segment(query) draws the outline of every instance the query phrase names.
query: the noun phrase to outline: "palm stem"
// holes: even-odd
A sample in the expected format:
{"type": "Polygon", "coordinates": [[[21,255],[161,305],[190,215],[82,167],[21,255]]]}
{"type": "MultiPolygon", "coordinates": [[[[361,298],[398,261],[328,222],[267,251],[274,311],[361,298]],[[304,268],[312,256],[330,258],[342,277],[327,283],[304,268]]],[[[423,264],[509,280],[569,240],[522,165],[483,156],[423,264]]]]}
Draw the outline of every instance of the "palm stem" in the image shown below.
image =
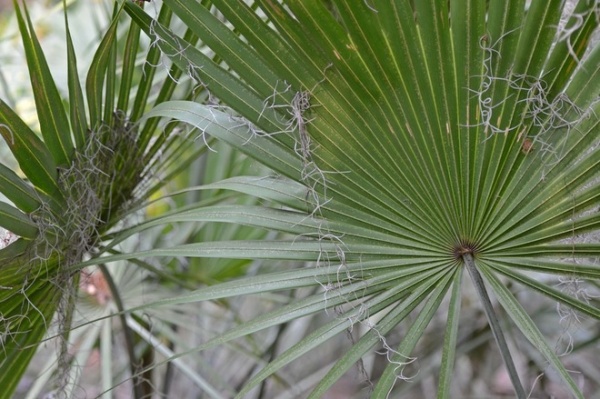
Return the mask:
{"type": "Polygon", "coordinates": [[[475,288],[481,300],[494,337],[500,350],[500,352],[506,366],[509,376],[514,387],[518,399],[525,399],[527,397],[520,380],[514,363],[508,347],[507,342],[497,316],[495,312],[489,296],[485,287],[483,279],[476,267],[472,254],[468,253],[463,255],[463,259],[475,288]]]}
{"type": "Polygon", "coordinates": [[[139,399],[144,397],[142,385],[138,373],[139,369],[135,354],[132,332],[127,322],[126,316],[124,312],[125,308],[123,302],[119,293],[119,289],[116,285],[108,269],[105,264],[99,264],[98,266],[109,287],[112,297],[119,312],[119,317],[122,324],[129,362],[130,369],[132,376],[132,381],[134,398],[139,399]]]}

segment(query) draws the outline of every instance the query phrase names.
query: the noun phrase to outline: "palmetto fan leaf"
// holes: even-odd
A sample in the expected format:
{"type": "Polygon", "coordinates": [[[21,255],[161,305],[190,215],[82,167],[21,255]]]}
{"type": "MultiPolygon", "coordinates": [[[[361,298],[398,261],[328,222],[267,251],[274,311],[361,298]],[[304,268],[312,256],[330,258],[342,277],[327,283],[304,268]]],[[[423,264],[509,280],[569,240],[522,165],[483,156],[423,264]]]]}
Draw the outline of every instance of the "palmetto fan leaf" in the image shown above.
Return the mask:
{"type": "MultiPolygon", "coordinates": [[[[177,82],[156,71],[156,61],[146,65],[143,76],[135,67],[141,29],[129,21],[128,38],[122,47],[118,27],[123,27],[122,5],[115,4],[112,23],[97,50],[87,78],[87,90],[82,90],[71,33],[65,16],[68,77],[68,103],[62,96],[52,75],[25,5],[15,3],[15,14],[23,44],[41,130],[41,139],[4,101],[0,100],[0,134],[21,168],[22,177],[0,164],[0,191],[12,204],[0,202],[0,226],[7,228],[16,241],[2,242],[0,255],[0,398],[11,397],[37,348],[49,330],[63,339],[58,361],[49,364],[38,390],[57,368],[59,393],[67,395],[76,385],[66,383],[75,361],[85,360],[90,353],[71,357],[67,352],[69,336],[75,306],[81,260],[99,248],[101,242],[135,211],[137,206],[165,184],[154,180],[154,172],[171,177],[179,171],[170,165],[175,158],[183,168],[207,149],[200,146],[191,148],[185,136],[168,127],[155,136],[157,120],[143,125],[137,122],[148,104],[172,99],[177,82]],[[149,99],[152,86],[160,88],[160,93],[149,99]],[[57,312],[60,326],[53,330],[57,312]],[[123,55],[123,63],[116,61],[123,55]]],[[[91,348],[101,331],[95,326],[73,340],[86,336],[84,347],[91,348]]],[[[167,24],[172,15],[165,10],[158,19],[167,24]]],[[[160,55],[156,48],[148,53],[149,60],[160,55]]],[[[132,365],[135,355],[130,344],[132,365]]],[[[110,340],[110,331],[103,338],[110,340]]],[[[105,268],[108,280],[111,273],[105,268]]]]}
{"type": "MultiPolygon", "coordinates": [[[[357,324],[367,329],[331,369],[311,394],[317,398],[375,346],[383,347],[390,363],[373,389],[373,397],[386,397],[397,383],[422,334],[446,295],[450,300],[439,387],[440,396],[448,396],[459,324],[463,268],[468,266],[484,302],[488,288],[499,301],[510,320],[559,372],[576,397],[582,393],[506,284],[509,280],[533,289],[584,314],[598,318],[598,308],[581,297],[571,296],[527,275],[530,271],[576,279],[598,279],[599,179],[600,47],[591,39],[599,23],[598,2],[473,0],[429,1],[256,1],[253,8],[240,1],[213,0],[233,30],[196,1],[164,0],[169,8],[224,61],[220,66],[135,7],[127,7],[131,15],[178,67],[206,86],[219,102],[219,106],[185,102],[161,103],[145,117],[165,116],[184,121],[256,158],[282,177],[228,181],[223,186],[285,204],[284,211],[265,208],[206,209],[177,216],[266,227],[293,235],[292,239],[269,242],[224,242],[195,244],[133,254],[137,256],[166,255],[211,256],[312,261],[312,269],[283,272],[206,288],[174,302],[212,299],[314,285],[321,290],[304,300],[244,324],[201,347],[206,348],[322,309],[337,308],[329,323],[282,354],[250,380],[239,396],[294,359],[357,324]],[[391,347],[385,337],[401,323],[409,328],[399,346],[391,347]],[[295,189],[285,194],[285,182],[295,189]]],[[[512,363],[492,306],[485,309],[510,370],[512,363]]],[[[518,396],[525,395],[517,376],[511,372],[518,396]]]]}

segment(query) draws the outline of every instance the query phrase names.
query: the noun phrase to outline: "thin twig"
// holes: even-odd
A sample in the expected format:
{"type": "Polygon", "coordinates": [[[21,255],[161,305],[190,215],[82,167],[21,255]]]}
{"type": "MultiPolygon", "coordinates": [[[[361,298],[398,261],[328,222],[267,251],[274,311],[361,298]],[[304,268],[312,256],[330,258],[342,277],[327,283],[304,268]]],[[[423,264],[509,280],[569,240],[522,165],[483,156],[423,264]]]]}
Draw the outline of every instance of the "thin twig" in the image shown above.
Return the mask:
{"type": "Polygon", "coordinates": [[[99,268],[108,285],[117,308],[123,329],[128,355],[130,359],[130,370],[132,375],[132,379],[134,396],[137,399],[144,398],[140,375],[138,373],[138,369],[139,369],[134,351],[134,345],[132,332],[127,323],[126,316],[124,312],[124,306],[120,296],[119,291],[107,267],[103,264],[98,264],[99,268]]]}

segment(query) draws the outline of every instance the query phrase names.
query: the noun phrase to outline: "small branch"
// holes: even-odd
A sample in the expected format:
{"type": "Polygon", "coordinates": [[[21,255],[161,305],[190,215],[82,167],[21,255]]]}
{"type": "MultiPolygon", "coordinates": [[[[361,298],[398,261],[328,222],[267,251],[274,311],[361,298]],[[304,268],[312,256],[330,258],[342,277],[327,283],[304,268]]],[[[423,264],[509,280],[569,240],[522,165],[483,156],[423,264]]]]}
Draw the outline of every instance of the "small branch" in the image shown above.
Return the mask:
{"type": "Polygon", "coordinates": [[[489,323],[493,334],[499,348],[518,399],[526,399],[527,395],[523,388],[507,344],[503,331],[488,294],[482,277],[477,269],[471,253],[467,253],[462,256],[472,281],[482,303],[489,323]]]}
{"type": "Polygon", "coordinates": [[[132,332],[127,323],[126,315],[124,313],[124,308],[119,291],[107,267],[103,264],[98,264],[99,268],[103,275],[108,285],[117,308],[120,314],[119,316],[123,329],[127,349],[127,353],[130,359],[130,370],[132,374],[132,379],[134,395],[135,399],[140,399],[144,397],[140,376],[138,376],[138,365],[134,351],[134,345],[132,332]]]}

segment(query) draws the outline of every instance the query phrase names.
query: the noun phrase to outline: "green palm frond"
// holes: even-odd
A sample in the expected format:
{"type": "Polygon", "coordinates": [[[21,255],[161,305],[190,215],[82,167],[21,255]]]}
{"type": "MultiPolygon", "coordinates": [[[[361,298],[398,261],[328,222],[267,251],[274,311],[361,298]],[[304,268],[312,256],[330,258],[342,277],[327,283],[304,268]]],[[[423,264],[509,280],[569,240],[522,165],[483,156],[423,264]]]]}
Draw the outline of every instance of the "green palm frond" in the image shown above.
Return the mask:
{"type": "Polygon", "coordinates": [[[226,18],[227,26],[204,5],[184,0],[165,0],[165,4],[222,60],[219,64],[131,4],[125,8],[176,66],[210,90],[213,106],[196,102],[170,102],[158,105],[144,117],[168,117],[189,123],[203,133],[224,141],[272,169],[278,177],[224,182],[230,189],[263,197],[284,205],[286,209],[204,207],[188,214],[198,220],[228,222],[275,230],[287,234],[277,241],[223,241],[198,243],[101,258],[105,262],[137,256],[175,256],[295,260],[312,265],[208,287],[186,297],[153,304],[176,304],[306,287],[317,288],[305,298],[244,323],[196,349],[204,349],[318,312],[335,308],[331,320],[270,362],[237,393],[240,398],[268,377],[282,372],[287,364],[347,330],[360,330],[351,347],[322,377],[309,397],[320,397],[354,365],[376,348],[383,348],[389,364],[379,376],[374,376],[372,397],[388,397],[399,385],[412,358],[419,356],[418,343],[437,311],[449,299],[438,390],[440,397],[449,397],[457,343],[462,324],[459,299],[466,288],[462,270],[467,266],[484,308],[519,397],[527,396],[504,337],[503,322],[515,326],[558,372],[575,397],[584,395],[508,284],[522,285],[589,317],[599,318],[597,303],[557,288],[543,275],[558,275],[572,282],[598,278],[598,201],[600,48],[591,38],[599,23],[597,2],[581,0],[572,11],[563,2],[471,1],[257,1],[251,7],[240,1],[215,0],[211,3],[226,18]],[[402,341],[392,346],[387,338],[401,325],[406,329],[402,341]],[[498,322],[498,311],[487,295],[500,302],[506,321],[498,322]]]}
{"type": "MultiPolygon", "coordinates": [[[[173,177],[207,149],[202,145],[191,145],[185,133],[173,132],[173,127],[157,130],[157,121],[139,123],[139,117],[149,106],[174,98],[189,98],[191,89],[162,70],[156,71],[158,50],[150,50],[143,74],[136,64],[145,62],[142,54],[148,49],[140,46],[140,27],[123,20],[123,5],[114,6],[111,24],[98,47],[89,70],[85,89],[81,86],[75,49],[65,12],[68,77],[68,100],[64,100],[54,79],[25,5],[15,4],[15,13],[23,44],[39,121],[40,135],[30,128],[4,101],[0,100],[0,133],[19,165],[22,175],[17,174],[4,165],[0,165],[0,191],[10,203],[0,202],[0,226],[10,231],[10,237],[0,250],[0,340],[2,355],[0,359],[0,398],[12,397],[19,381],[43,339],[60,336],[62,341],[58,357],[49,363],[49,370],[54,372],[55,388],[69,396],[76,387],[76,381],[68,381],[71,370],[90,353],[69,357],[67,351],[69,345],[76,343],[90,349],[101,339],[102,323],[92,326],[86,333],[70,335],[72,323],[78,320],[76,306],[82,260],[102,248],[102,242],[122,228],[122,223],[138,210],[140,205],[165,185],[157,177],[163,174],[173,177]],[[158,95],[148,89],[153,86],[161,90],[158,95]],[[181,93],[174,93],[179,82],[181,93]],[[179,170],[172,165],[177,160],[179,170]]],[[[42,384],[53,375],[48,371],[33,390],[52,389],[42,384]]],[[[111,275],[120,276],[117,272],[102,267],[104,280],[112,281],[111,275]]],[[[128,341],[131,364],[136,364],[132,341],[128,341]]],[[[167,25],[172,14],[166,11],[158,18],[167,25]]],[[[109,293],[118,302],[119,291],[109,293]]],[[[104,316],[116,310],[106,307],[104,316]]],[[[136,395],[141,398],[140,387],[136,384],[136,395]]],[[[104,341],[111,339],[110,334],[102,336],[104,341]]]]}
{"type": "MultiPolygon", "coordinates": [[[[154,389],[145,380],[154,369],[176,367],[205,397],[322,397],[356,368],[370,398],[424,396],[432,392],[411,382],[434,376],[439,398],[474,394],[457,386],[455,364],[476,346],[494,338],[517,397],[526,398],[538,375],[550,367],[574,397],[585,397],[559,350],[561,335],[570,332],[561,321],[597,320],[600,241],[600,142],[600,47],[597,40],[600,10],[597,1],[412,0],[255,0],[165,0],[161,3],[118,2],[81,86],[75,48],[67,25],[68,107],[54,81],[25,6],[16,8],[40,124],[39,136],[4,101],[0,101],[0,133],[19,164],[23,177],[0,164],[0,191],[9,202],[0,202],[0,225],[20,237],[0,252],[0,398],[10,397],[44,337],[62,336],[61,350],[44,363],[64,379],[64,369],[85,363],[86,353],[98,345],[102,353],[103,393],[110,396],[114,386],[131,377],[138,399],[154,389]],[[73,294],[91,266],[98,265],[106,289],[109,301],[91,294],[78,301],[73,294]],[[130,376],[116,373],[111,318],[117,316],[123,329],[130,376]],[[537,295],[559,311],[533,309],[527,301],[537,295]],[[83,349],[65,363],[68,342],[83,349]],[[534,378],[523,372],[524,357],[531,361],[534,378]],[[487,318],[484,326],[473,316],[479,309],[487,318]],[[538,320],[552,315],[552,329],[538,320]],[[61,319],[57,328],[50,324],[57,312],[61,319]],[[168,289],[197,289],[180,295],[168,289]]],[[[58,381],[60,391],[75,396],[77,381],[58,381]]],[[[32,388],[30,395],[41,393],[52,375],[47,372],[32,388]]],[[[590,381],[594,371],[579,369],[590,381]]]]}

